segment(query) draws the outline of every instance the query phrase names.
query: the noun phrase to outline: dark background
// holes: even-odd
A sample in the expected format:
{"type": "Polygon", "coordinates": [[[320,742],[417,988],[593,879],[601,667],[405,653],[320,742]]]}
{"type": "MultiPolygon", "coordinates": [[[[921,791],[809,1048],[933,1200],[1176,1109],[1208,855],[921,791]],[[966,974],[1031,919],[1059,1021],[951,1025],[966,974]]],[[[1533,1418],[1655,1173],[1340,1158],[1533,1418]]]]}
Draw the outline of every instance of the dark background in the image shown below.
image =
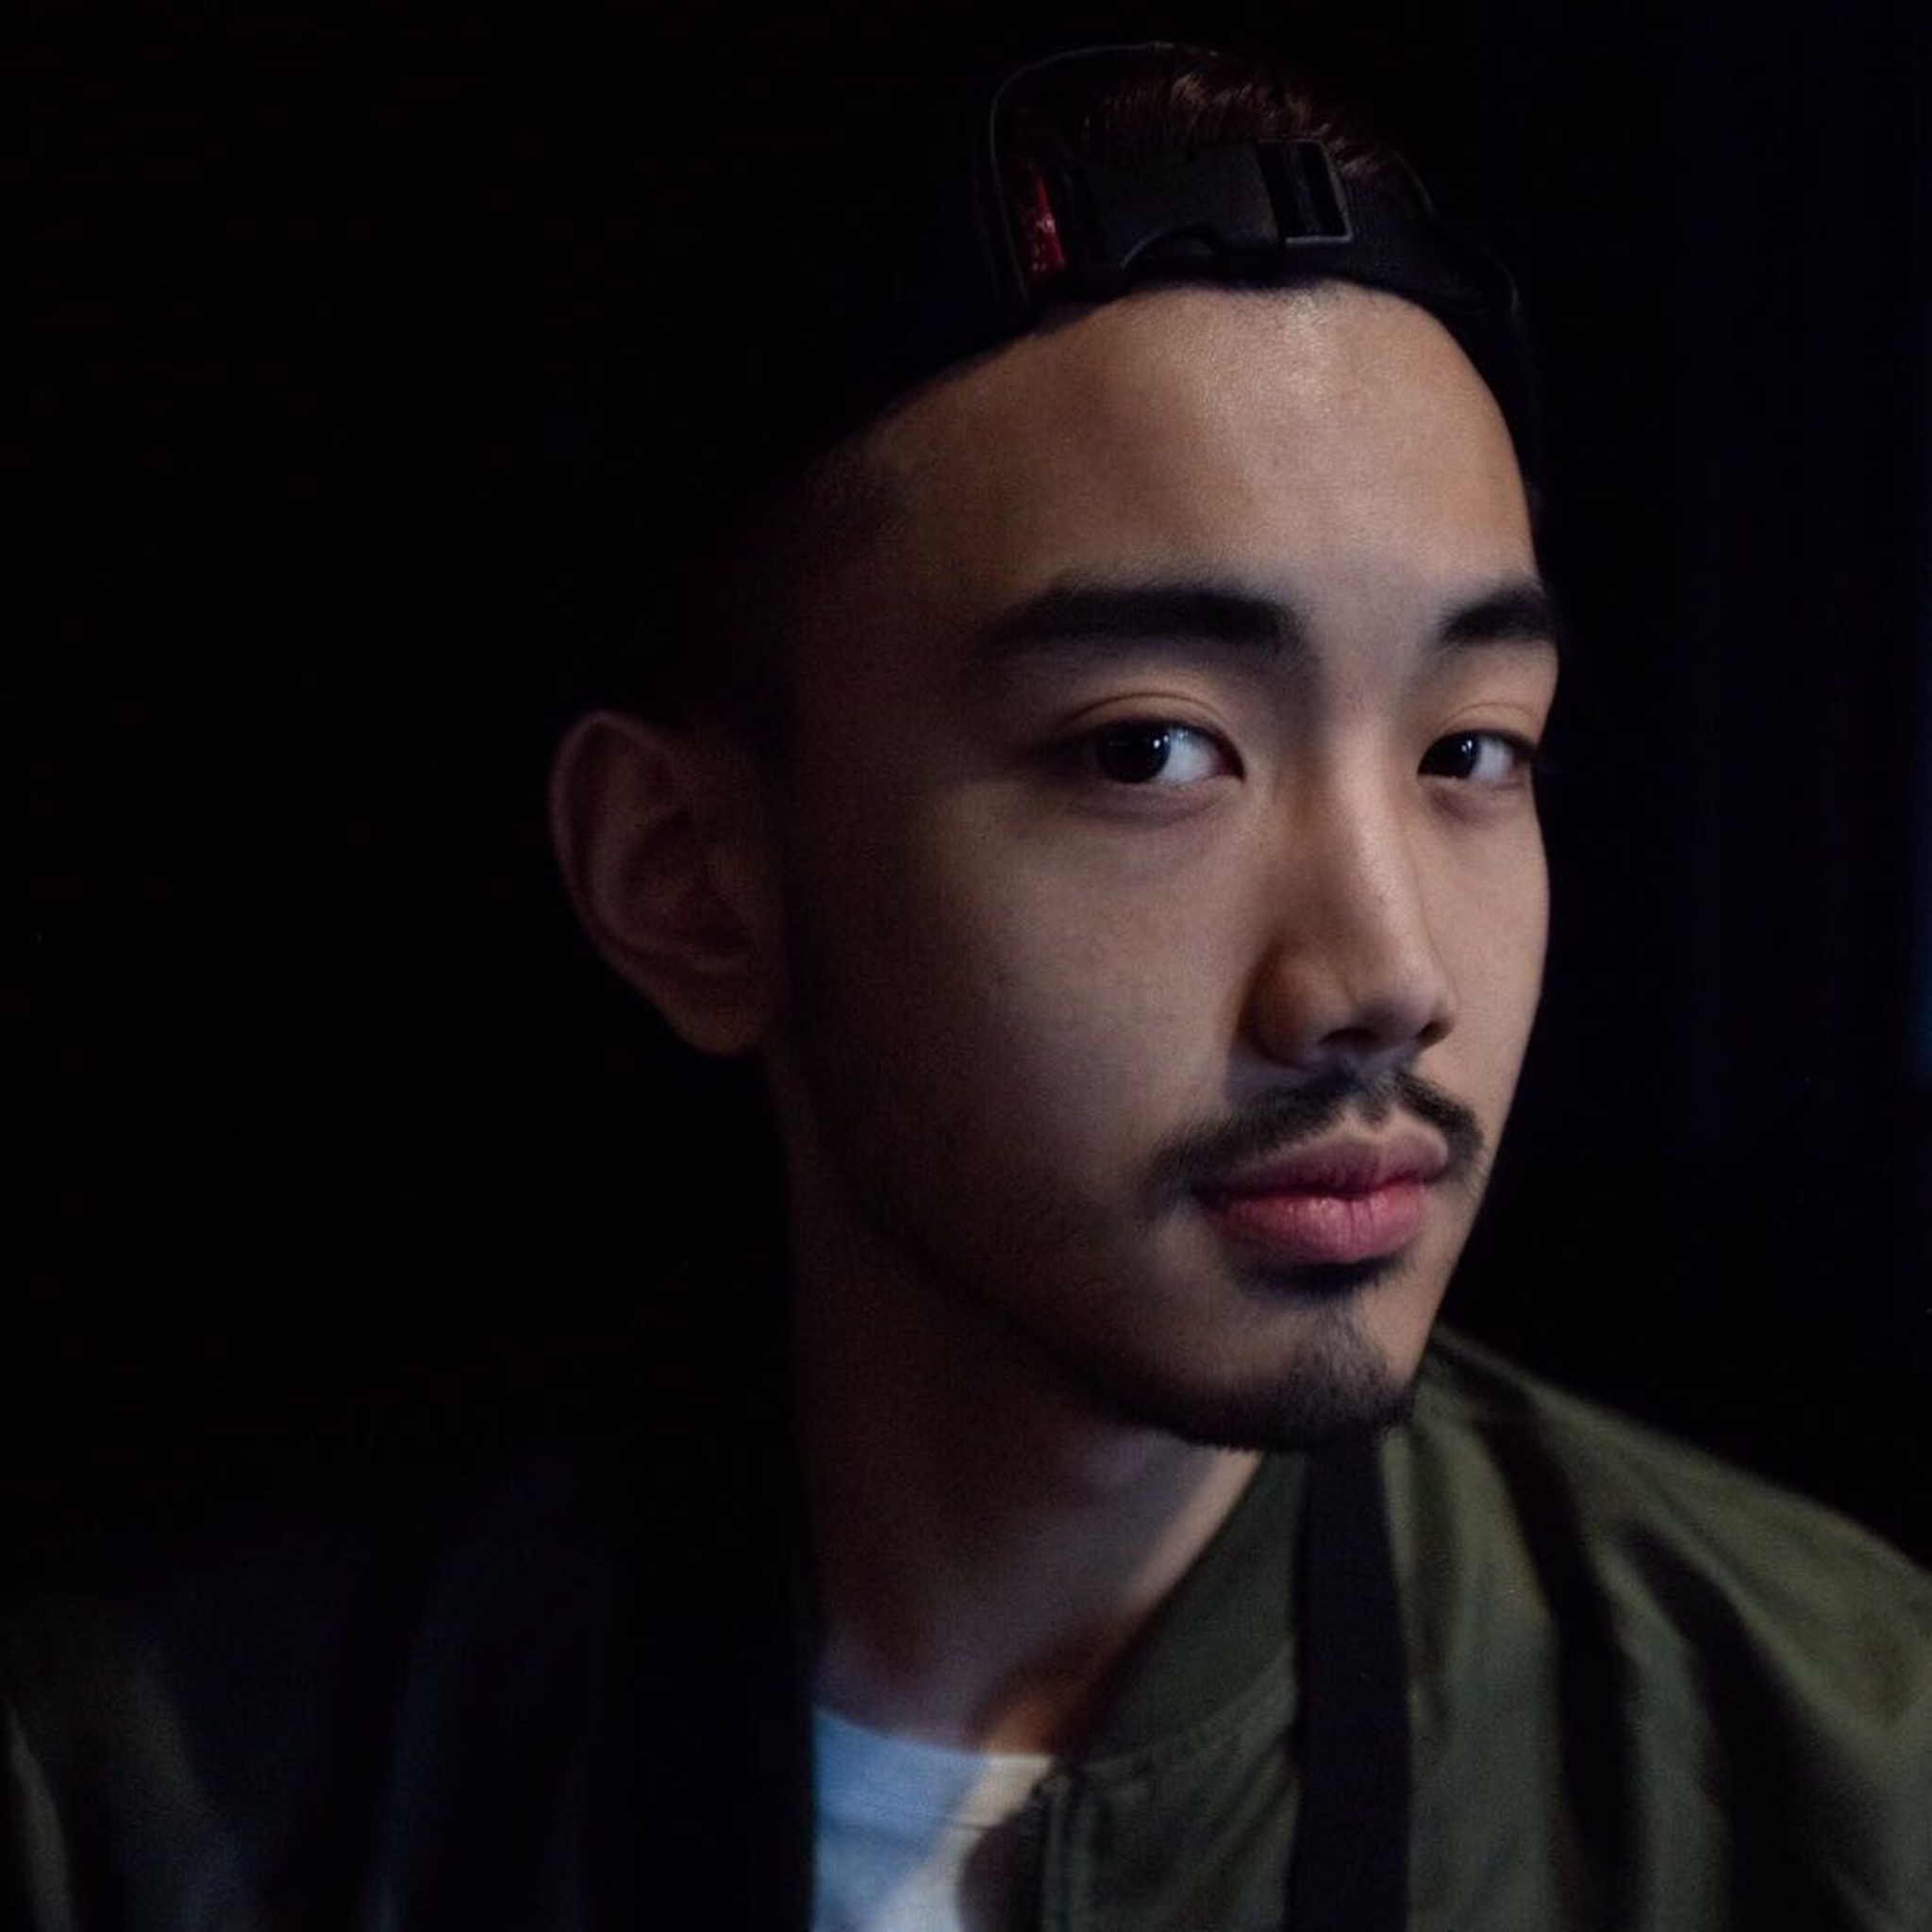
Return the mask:
{"type": "MultiPolygon", "coordinates": [[[[422,11],[372,29],[333,9],[235,15],[70,8],[30,15],[25,42],[25,495],[3,678],[18,867],[7,928],[14,1180],[0,1446],[20,1548],[75,1548],[95,1532],[173,1534],[297,1479],[341,1502],[395,1468],[491,1456],[674,1379],[727,1412],[756,1383],[715,1368],[755,1318],[771,1231],[743,1208],[772,1157],[739,1123],[749,1077],[692,1074],[575,936],[549,874],[541,816],[557,640],[544,576],[543,90],[572,58],[568,37],[422,11]]],[[[1504,1161],[1448,1312],[1536,1367],[1814,1492],[1932,1557],[1924,1440],[1932,1377],[1932,1046],[1915,1058],[1932,864],[1925,575],[1927,385],[1922,9],[1904,4],[1371,7],[1061,11],[1077,28],[1260,38],[1305,50],[1398,140],[1438,197],[1516,267],[1536,328],[1551,435],[1546,563],[1579,628],[1545,797],[1557,897],[1547,999],[1504,1161]]],[[[695,53],[641,28],[625,41],[643,115],[695,53]]],[[[800,58],[842,30],[824,13],[784,30],[800,58]]],[[[771,219],[809,218],[809,185],[774,181],[771,219]]]]}

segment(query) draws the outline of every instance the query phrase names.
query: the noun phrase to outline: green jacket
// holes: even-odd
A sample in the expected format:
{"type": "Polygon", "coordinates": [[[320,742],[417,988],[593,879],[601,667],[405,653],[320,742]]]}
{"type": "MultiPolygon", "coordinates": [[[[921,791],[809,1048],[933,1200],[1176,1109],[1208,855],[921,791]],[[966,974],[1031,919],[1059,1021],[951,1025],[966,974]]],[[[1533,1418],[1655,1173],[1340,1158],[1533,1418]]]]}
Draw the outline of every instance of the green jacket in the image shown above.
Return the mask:
{"type": "MultiPolygon", "coordinates": [[[[746,1741],[785,1703],[786,1659],[732,1617],[777,1595],[733,1572],[729,1521],[652,1529],[643,1590],[627,1597],[611,1553],[649,1504],[579,1457],[560,1461],[438,1529],[410,1516],[374,1534],[343,1522],[246,1539],[125,1586],[15,1600],[0,1622],[8,1775],[0,1923],[43,1932],[328,1932],[777,1925],[778,1915],[718,1907],[723,1886],[756,1869],[760,1834],[804,1822],[803,1729],[746,1741]]],[[[1381,1449],[1410,1665],[1411,1925],[1419,1932],[1932,1931],[1932,1576],[1835,1514],[1544,1384],[1452,1334],[1438,1332],[1407,1423],[1381,1449]]],[[[1040,1924],[1056,1932],[1256,1932],[1279,1925],[1297,1809],[1293,1562],[1303,1464],[1273,1457],[1138,1645],[1093,1750],[1041,1787],[1040,1924]]],[[[688,1469],[664,1464],[663,1499],[693,1493],[688,1469]]]]}
{"type": "MultiPolygon", "coordinates": [[[[1921,1932],[1932,1927],[1932,1576],[1834,1513],[1548,1385],[1449,1332],[1432,1341],[1409,1424],[1385,1438],[1382,1458],[1409,1657],[1413,1792],[1409,1921],[1416,1932],[1704,1932],[1716,1927],[1921,1932]]],[[[1301,1485],[1297,1459],[1272,1458],[1148,1633],[1093,1753],[1044,1785],[1041,1925],[1064,1932],[1256,1932],[1278,1926],[1297,1804],[1291,1549],[1301,1485]]]]}

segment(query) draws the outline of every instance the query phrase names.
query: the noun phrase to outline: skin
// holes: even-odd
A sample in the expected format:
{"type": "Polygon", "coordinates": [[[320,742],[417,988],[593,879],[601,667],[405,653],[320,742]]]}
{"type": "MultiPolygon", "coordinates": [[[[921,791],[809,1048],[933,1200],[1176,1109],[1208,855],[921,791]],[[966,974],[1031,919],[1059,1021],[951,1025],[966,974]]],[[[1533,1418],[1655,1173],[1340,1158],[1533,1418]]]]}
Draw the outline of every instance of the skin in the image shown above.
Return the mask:
{"type": "Polygon", "coordinates": [[[792,758],[774,774],[723,727],[675,733],[608,713],[581,722],[558,755],[554,820],[578,912],[606,954],[696,1046],[760,1057],[786,1151],[798,1311],[802,1443],[826,1634],[819,1694],[859,1720],[982,1748],[1074,1747],[1142,1623],[1224,1519],[1263,1447],[1291,1447],[1401,1412],[1513,1095],[1541,983],[1548,889],[1532,785],[1509,741],[1541,739],[1557,682],[1549,640],[1507,633],[1446,651],[1431,644],[1445,614],[1536,570],[1522,485],[1501,413],[1457,345],[1427,313],[1384,292],[1327,285],[1264,294],[1167,289],[1071,315],[915,392],[864,439],[894,508],[879,528],[809,584],[797,614],[792,758]],[[1404,1128],[1457,1151],[1412,1242],[1340,1280],[1270,1264],[1178,1184],[1339,1134],[1377,1142],[1404,1128]],[[1204,585],[1299,614],[1293,649],[1206,642],[1186,625],[990,655],[986,640],[1047,592],[1204,585]]]}

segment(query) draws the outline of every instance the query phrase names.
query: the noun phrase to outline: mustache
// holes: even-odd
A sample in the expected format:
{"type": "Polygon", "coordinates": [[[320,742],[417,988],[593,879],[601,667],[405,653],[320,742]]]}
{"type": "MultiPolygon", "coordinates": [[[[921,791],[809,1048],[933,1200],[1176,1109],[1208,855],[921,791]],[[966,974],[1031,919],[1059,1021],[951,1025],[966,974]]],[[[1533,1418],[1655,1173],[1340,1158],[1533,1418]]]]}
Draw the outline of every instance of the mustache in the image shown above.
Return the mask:
{"type": "Polygon", "coordinates": [[[1400,1110],[1436,1129],[1447,1145],[1449,1164],[1443,1181],[1466,1189],[1480,1185],[1487,1169],[1487,1138],[1473,1109],[1406,1068],[1367,1076],[1341,1069],[1298,1087],[1273,1093],[1233,1118],[1187,1128],[1158,1154],[1151,1172],[1151,1192],[1156,1208],[1167,1208],[1197,1190],[1227,1178],[1230,1174],[1324,1136],[1353,1111],[1371,1127],[1379,1127],[1400,1110]]]}

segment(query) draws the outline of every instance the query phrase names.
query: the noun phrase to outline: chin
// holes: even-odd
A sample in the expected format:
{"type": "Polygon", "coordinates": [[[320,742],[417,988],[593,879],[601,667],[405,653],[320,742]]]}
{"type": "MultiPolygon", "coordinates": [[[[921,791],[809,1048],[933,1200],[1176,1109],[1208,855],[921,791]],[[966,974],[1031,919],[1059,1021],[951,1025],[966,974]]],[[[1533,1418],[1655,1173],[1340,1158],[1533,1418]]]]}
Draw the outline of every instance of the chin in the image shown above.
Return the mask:
{"type": "Polygon", "coordinates": [[[1342,1440],[1375,1434],[1406,1421],[1412,1406],[1420,1345],[1412,1350],[1378,1337],[1365,1320],[1357,1297],[1348,1295],[1311,1310],[1287,1357],[1265,1370],[1190,1381],[1117,1363],[1084,1379],[1111,1413],[1210,1448],[1264,1452],[1305,1451],[1342,1440]]]}

